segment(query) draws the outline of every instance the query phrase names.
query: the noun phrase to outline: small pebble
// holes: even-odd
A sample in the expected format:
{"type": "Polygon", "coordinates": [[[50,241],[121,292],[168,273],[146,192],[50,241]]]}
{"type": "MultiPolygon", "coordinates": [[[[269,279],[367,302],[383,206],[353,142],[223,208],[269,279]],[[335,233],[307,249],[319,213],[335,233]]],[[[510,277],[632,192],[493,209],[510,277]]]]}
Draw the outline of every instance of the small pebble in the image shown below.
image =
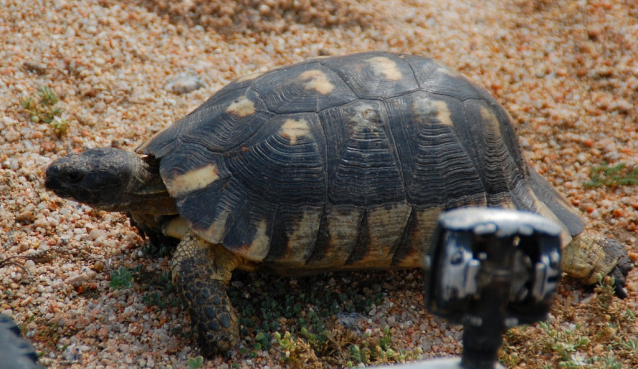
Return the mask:
{"type": "Polygon", "coordinates": [[[185,72],[179,74],[175,77],[171,79],[164,85],[164,89],[176,93],[182,94],[186,94],[206,86],[205,85],[204,82],[199,75],[185,72]]]}

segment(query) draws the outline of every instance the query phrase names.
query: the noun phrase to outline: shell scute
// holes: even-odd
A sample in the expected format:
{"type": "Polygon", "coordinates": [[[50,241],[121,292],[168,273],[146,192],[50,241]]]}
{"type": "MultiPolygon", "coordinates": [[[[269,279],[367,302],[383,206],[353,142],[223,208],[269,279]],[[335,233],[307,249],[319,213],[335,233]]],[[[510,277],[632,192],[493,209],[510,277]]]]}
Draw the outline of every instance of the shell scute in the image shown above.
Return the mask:
{"type": "Polygon", "coordinates": [[[381,102],[373,100],[358,100],[353,103],[321,112],[319,116],[326,133],[327,141],[327,176],[329,180],[327,197],[332,204],[351,204],[364,207],[370,205],[405,200],[405,192],[403,182],[397,162],[396,146],[391,135],[384,106],[381,102]]]}
{"type": "Polygon", "coordinates": [[[409,64],[402,58],[394,54],[379,52],[356,54],[338,58],[325,59],[319,62],[336,72],[361,99],[383,99],[415,90],[419,87],[409,64]]]}
{"type": "Polygon", "coordinates": [[[273,114],[269,113],[260,98],[246,87],[231,89],[221,97],[215,95],[188,115],[157,134],[140,146],[136,151],[143,154],[153,155],[158,158],[184,150],[181,146],[190,143],[206,147],[209,151],[222,152],[233,149],[252,136],[273,114]]]}
{"type": "Polygon", "coordinates": [[[269,111],[279,114],[310,112],[317,112],[327,108],[344,104],[357,99],[356,95],[352,92],[335,72],[317,63],[305,63],[296,65],[262,75],[257,82],[250,87],[263,99],[269,111]]]}

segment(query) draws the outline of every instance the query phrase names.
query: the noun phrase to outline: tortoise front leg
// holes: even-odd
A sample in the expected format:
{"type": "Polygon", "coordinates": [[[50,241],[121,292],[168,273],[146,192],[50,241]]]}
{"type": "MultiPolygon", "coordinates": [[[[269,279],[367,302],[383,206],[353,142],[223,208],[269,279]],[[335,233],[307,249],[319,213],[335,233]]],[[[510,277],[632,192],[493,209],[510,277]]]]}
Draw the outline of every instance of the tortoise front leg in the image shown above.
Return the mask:
{"type": "Polygon", "coordinates": [[[189,230],[184,236],[179,244],[172,260],[171,270],[173,281],[191,317],[192,325],[196,328],[199,345],[204,355],[208,357],[218,353],[224,352],[235,346],[239,338],[239,331],[236,313],[230,302],[226,292],[233,270],[240,264],[241,259],[220,245],[208,243],[189,230]]]}
{"type": "Polygon", "coordinates": [[[573,277],[579,279],[586,284],[593,284],[597,282],[597,273],[603,277],[608,275],[614,277],[616,294],[620,297],[626,297],[626,293],[624,289],[626,276],[633,266],[625,248],[618,241],[596,234],[589,232],[584,232],[572,239],[572,241],[563,249],[562,264],[564,272],[573,277]]]}

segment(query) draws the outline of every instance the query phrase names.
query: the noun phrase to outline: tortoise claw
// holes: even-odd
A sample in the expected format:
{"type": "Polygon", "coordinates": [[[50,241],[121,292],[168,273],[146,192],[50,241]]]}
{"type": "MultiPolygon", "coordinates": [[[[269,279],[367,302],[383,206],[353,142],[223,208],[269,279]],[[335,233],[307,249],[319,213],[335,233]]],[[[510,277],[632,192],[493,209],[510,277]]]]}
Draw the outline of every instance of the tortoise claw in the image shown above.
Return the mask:
{"type": "Polygon", "coordinates": [[[626,277],[628,273],[633,267],[630,262],[628,257],[625,256],[626,261],[621,258],[616,266],[612,270],[609,274],[609,276],[614,278],[614,287],[616,295],[620,298],[625,298],[628,296],[625,287],[626,281],[626,277]]]}
{"type": "Polygon", "coordinates": [[[625,288],[627,274],[634,268],[625,248],[617,241],[608,239],[608,242],[604,243],[603,246],[605,252],[611,259],[615,259],[616,264],[612,270],[608,274],[609,276],[614,278],[614,287],[616,294],[619,298],[627,298],[627,292],[625,288]]]}

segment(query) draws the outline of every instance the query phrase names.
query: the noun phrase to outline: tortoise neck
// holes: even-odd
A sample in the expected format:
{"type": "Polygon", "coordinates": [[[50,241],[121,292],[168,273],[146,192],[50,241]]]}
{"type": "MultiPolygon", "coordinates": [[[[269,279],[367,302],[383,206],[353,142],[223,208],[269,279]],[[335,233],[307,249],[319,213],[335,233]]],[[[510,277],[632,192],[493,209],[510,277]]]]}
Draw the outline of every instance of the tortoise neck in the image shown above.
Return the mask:
{"type": "Polygon", "coordinates": [[[159,215],[168,215],[177,214],[177,210],[175,200],[171,198],[161,178],[157,174],[158,180],[152,182],[141,188],[137,191],[131,192],[131,201],[128,208],[131,211],[159,215]]]}
{"type": "Polygon", "coordinates": [[[155,159],[149,158],[142,159],[136,156],[131,164],[133,168],[131,177],[128,188],[126,190],[127,195],[125,201],[108,209],[103,210],[122,212],[133,212],[157,215],[168,215],[177,214],[177,210],[175,200],[171,198],[159,172],[159,163],[155,159]]]}

